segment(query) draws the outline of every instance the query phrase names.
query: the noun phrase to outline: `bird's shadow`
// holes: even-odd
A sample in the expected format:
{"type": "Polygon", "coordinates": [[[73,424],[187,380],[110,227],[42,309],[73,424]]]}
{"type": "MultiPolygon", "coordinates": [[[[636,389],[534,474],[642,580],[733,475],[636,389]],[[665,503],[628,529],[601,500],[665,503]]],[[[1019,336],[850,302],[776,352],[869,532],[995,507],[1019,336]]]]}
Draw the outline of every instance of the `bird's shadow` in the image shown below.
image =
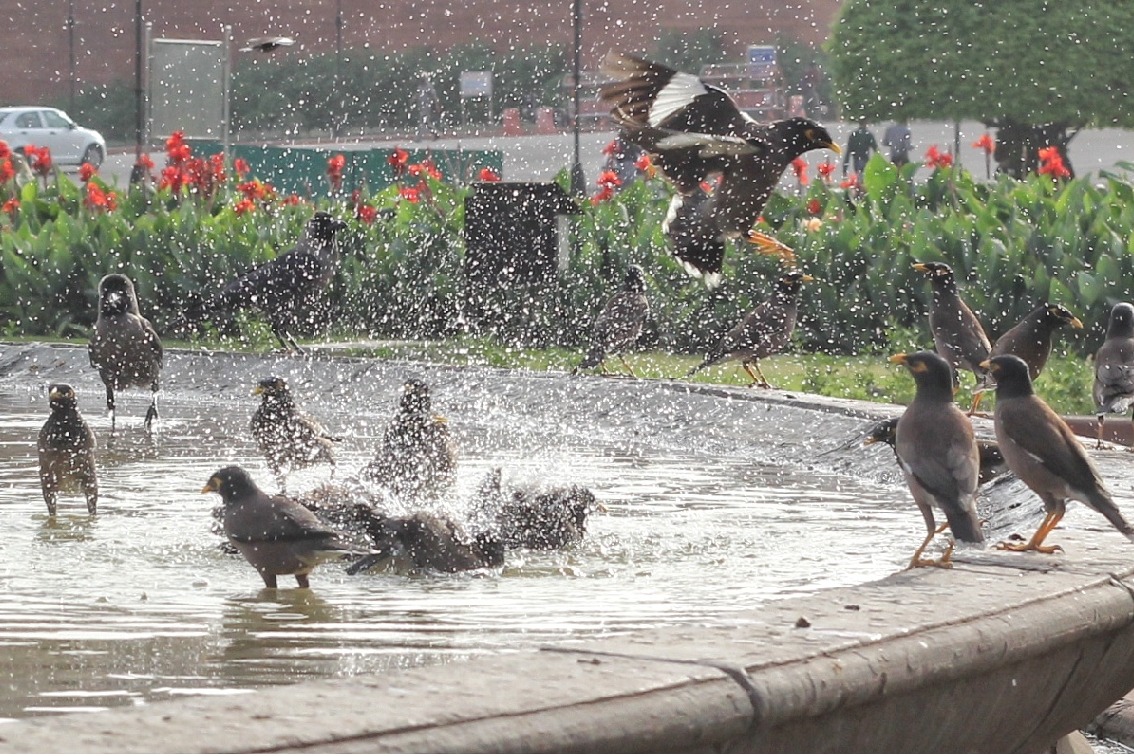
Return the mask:
{"type": "Polygon", "coordinates": [[[74,512],[65,514],[43,515],[44,519],[36,533],[36,540],[44,543],[53,544],[76,543],[90,540],[94,535],[97,528],[98,516],[85,513],[74,512]]]}

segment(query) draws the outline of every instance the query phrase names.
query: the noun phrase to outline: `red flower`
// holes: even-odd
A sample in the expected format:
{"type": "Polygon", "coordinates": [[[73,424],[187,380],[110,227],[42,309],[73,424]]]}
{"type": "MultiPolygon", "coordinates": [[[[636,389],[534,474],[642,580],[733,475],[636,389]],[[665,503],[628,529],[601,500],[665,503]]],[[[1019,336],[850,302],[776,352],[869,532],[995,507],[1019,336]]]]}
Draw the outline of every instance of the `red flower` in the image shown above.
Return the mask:
{"type": "Polygon", "coordinates": [[[600,184],[601,188],[599,192],[594,195],[591,199],[592,204],[596,205],[609,200],[615,195],[614,185],[608,184],[600,184]]]}
{"type": "Polygon", "coordinates": [[[622,182],[614,171],[606,170],[600,173],[596,181],[597,185],[603,190],[610,189],[612,194],[614,188],[620,186],[622,182]]]}
{"type": "Polygon", "coordinates": [[[497,173],[490,168],[484,166],[479,173],[479,180],[483,182],[499,182],[501,179],[497,173]]]}
{"type": "Polygon", "coordinates": [[[981,137],[972,144],[973,147],[982,150],[987,154],[991,154],[994,149],[994,142],[990,134],[984,133],[981,137]]]}
{"type": "Polygon", "coordinates": [[[92,177],[96,174],[97,170],[94,165],[88,162],[84,162],[80,166],[78,174],[81,181],[85,183],[90,181],[92,177]]]}
{"type": "Polygon", "coordinates": [[[635,166],[637,170],[646,174],[648,178],[653,178],[656,174],[656,168],[653,164],[649,154],[644,152],[643,152],[635,162],[635,166]]]}
{"type": "Polygon", "coordinates": [[[845,189],[856,189],[860,187],[859,178],[857,173],[850,173],[840,184],[840,188],[845,189]]]}
{"type": "Polygon", "coordinates": [[[1064,161],[1057,147],[1053,146],[1048,146],[1038,150],[1038,154],[1040,161],[1040,165],[1037,171],[1039,175],[1050,175],[1054,179],[1063,179],[1070,178],[1071,174],[1064,161]]]}
{"type": "Polygon", "coordinates": [[[143,153],[136,162],[136,164],[141,166],[148,171],[152,171],[155,165],[152,159],[147,153],[143,153]]]}
{"type": "Polygon", "coordinates": [[[378,214],[377,208],[368,204],[358,204],[355,213],[357,219],[368,225],[374,224],[378,214]]]}
{"type": "Polygon", "coordinates": [[[244,197],[250,201],[260,201],[267,200],[274,196],[275,192],[272,186],[256,179],[238,184],[237,189],[244,197]]]}
{"type": "Polygon", "coordinates": [[[405,150],[396,146],[386,160],[391,167],[395,177],[402,175],[406,171],[409,157],[409,153],[405,150]]]}
{"type": "Polygon", "coordinates": [[[805,187],[810,182],[807,174],[807,162],[801,158],[797,157],[791,162],[791,166],[795,174],[800,185],[805,187]]]}
{"type": "Polygon", "coordinates": [[[442,180],[442,174],[431,161],[427,159],[419,163],[408,166],[409,174],[416,177],[427,176],[435,180],[442,180]]]}
{"type": "Polygon", "coordinates": [[[233,169],[238,178],[242,178],[250,172],[250,167],[246,160],[238,157],[234,159],[233,165],[233,169]]]}
{"type": "Polygon", "coordinates": [[[6,141],[0,139],[0,160],[4,160],[10,158],[12,153],[10,147],[6,141]]]}
{"type": "Polygon", "coordinates": [[[936,145],[931,145],[925,155],[925,166],[934,170],[948,168],[952,166],[953,160],[951,153],[939,151],[936,145]]]}
{"type": "Polygon", "coordinates": [[[161,177],[159,184],[159,190],[169,188],[173,194],[179,194],[185,181],[185,177],[181,169],[177,166],[173,165],[169,165],[162,170],[161,177]]]}
{"type": "Polygon", "coordinates": [[[333,191],[337,192],[341,190],[344,170],[346,161],[345,156],[341,154],[336,154],[328,159],[327,172],[333,191]]]}
{"type": "Polygon", "coordinates": [[[37,147],[33,145],[27,145],[25,148],[25,155],[32,170],[38,173],[45,178],[51,172],[52,166],[52,159],[49,147],[37,147]]]}
{"type": "Polygon", "coordinates": [[[4,203],[0,210],[1,211],[11,216],[14,216],[18,210],[20,204],[18,198],[11,198],[4,203]]]}
{"type": "Polygon", "coordinates": [[[176,131],[166,140],[165,147],[169,164],[180,165],[188,161],[191,157],[191,149],[189,145],[184,142],[184,133],[181,131],[176,131]]]}
{"type": "Polygon", "coordinates": [[[284,206],[296,206],[301,203],[301,198],[296,194],[292,193],[294,194],[290,194],[281,200],[281,204],[284,206]]]}
{"type": "Polygon", "coordinates": [[[420,186],[412,187],[399,186],[399,194],[401,198],[412,203],[418,203],[421,198],[421,191],[420,186]]]}
{"type": "Polygon", "coordinates": [[[821,214],[823,209],[822,204],[818,198],[812,198],[807,203],[806,207],[807,211],[810,215],[817,216],[821,214]]]}
{"type": "Polygon", "coordinates": [[[234,211],[236,215],[243,215],[254,211],[256,207],[255,201],[246,197],[236,203],[234,207],[234,211]]]}
{"type": "Polygon", "coordinates": [[[817,166],[817,170],[818,174],[823,181],[829,183],[832,179],[833,174],[836,170],[836,164],[826,160],[817,166]]]}
{"type": "Polygon", "coordinates": [[[0,184],[6,183],[12,180],[15,175],[15,169],[10,157],[10,156],[0,160],[0,184]]]}
{"type": "Polygon", "coordinates": [[[110,201],[106,192],[95,182],[88,182],[86,185],[86,194],[85,203],[88,209],[92,210],[103,209],[109,209],[109,205],[110,201]]]}
{"type": "Polygon", "coordinates": [[[618,148],[618,140],[613,140],[606,145],[605,145],[601,152],[605,156],[609,157],[613,155],[617,152],[618,148]]]}

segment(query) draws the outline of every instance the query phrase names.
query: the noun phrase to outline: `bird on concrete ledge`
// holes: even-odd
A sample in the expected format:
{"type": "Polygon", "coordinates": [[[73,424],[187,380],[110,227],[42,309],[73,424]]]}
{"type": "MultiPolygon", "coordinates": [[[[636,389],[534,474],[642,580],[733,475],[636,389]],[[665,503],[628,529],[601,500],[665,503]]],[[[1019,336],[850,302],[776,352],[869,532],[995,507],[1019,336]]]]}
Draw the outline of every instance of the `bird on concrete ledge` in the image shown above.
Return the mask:
{"type": "Polygon", "coordinates": [[[144,420],[145,427],[148,431],[157,415],[156,399],[163,362],[163,350],[160,338],[149,321],[141,315],[133,282],[125,275],[113,273],[103,277],[99,284],[99,309],[93,333],[88,346],[88,355],[91,366],[97,369],[106,389],[106,408],[110,411],[113,431],[116,417],[116,390],[137,386],[148,386],[152,392],[151,401],[144,420]]]}
{"type": "Polygon", "coordinates": [[[641,147],[651,155],[654,164],[677,189],[662,227],[673,246],[673,253],[690,274],[702,277],[711,288],[720,282],[726,238],[744,238],[757,243],[762,252],[779,254],[790,262],[789,251],[768,236],[751,231],[770,195],[791,162],[810,150],[825,148],[841,153],[826,129],[815,121],[797,117],[762,124],[743,112],[724,90],[708,85],[697,77],[638,57],[609,51],[602,62],[602,72],[613,81],[602,86],[599,94],[622,130],[622,138],[641,147]],[[705,188],[710,179],[720,176],[720,183],[711,191],[705,188]]]}
{"type": "Polygon", "coordinates": [[[73,487],[79,488],[85,497],[89,515],[97,514],[98,484],[94,453],[95,438],[78,410],[76,394],[71,386],[66,384],[54,384],[49,387],[50,416],[40,431],[38,439],[39,472],[42,491],[50,516],[56,515],[58,494],[73,487]]]}
{"type": "Polygon", "coordinates": [[[950,567],[955,541],[978,544],[984,541],[975,503],[979,471],[979,455],[970,421],[953,401],[953,370],[944,358],[934,352],[924,351],[911,354],[895,354],[890,362],[906,366],[916,384],[915,396],[899,420],[896,430],[896,454],[911,494],[923,516],[927,530],[927,536],[911,558],[909,568],[925,566],[950,567]],[[947,527],[935,528],[934,504],[943,511],[954,540],[941,558],[936,560],[923,559],[922,554],[934,537],[947,527]]]}
{"type": "Polygon", "coordinates": [[[1013,355],[1001,355],[986,361],[984,365],[996,383],[996,405],[994,411],[994,430],[1004,458],[1012,472],[1039,496],[1044,503],[1046,514],[1037,531],[1026,544],[999,544],[998,549],[1052,553],[1061,547],[1043,545],[1044,540],[1063,518],[1068,500],[1080,501],[1101,514],[1129,540],[1134,541],[1134,529],[1125,519],[1103,484],[1099,474],[1082,445],[1067,425],[1034,391],[1026,362],[1013,355]]]}
{"type": "Polygon", "coordinates": [[[959,295],[953,270],[948,264],[938,262],[916,263],[912,266],[914,270],[929,276],[932,289],[932,299],[929,310],[929,321],[936,351],[956,370],[963,369],[972,371],[979,385],[985,381],[985,370],[979,365],[991,355],[991,343],[983,327],[972,311],[959,295]]]}
{"type": "Polygon", "coordinates": [[[340,255],[336,233],[346,228],[346,224],[325,212],[316,212],[306,225],[303,236],[292,249],[276,258],[252,269],[228,283],[216,293],[204,296],[170,324],[171,330],[193,325],[220,313],[229,313],[254,307],[262,311],[267,318],[273,333],[285,351],[303,353],[294,336],[304,312],[328,285],[339,263],[340,255]]]}
{"type": "Polygon", "coordinates": [[[1093,397],[1096,404],[1097,428],[1096,448],[1102,447],[1103,427],[1106,413],[1124,413],[1134,405],[1134,305],[1123,301],[1113,306],[1110,314],[1105,339],[1095,355],[1095,374],[1093,388],[1093,397]]]}

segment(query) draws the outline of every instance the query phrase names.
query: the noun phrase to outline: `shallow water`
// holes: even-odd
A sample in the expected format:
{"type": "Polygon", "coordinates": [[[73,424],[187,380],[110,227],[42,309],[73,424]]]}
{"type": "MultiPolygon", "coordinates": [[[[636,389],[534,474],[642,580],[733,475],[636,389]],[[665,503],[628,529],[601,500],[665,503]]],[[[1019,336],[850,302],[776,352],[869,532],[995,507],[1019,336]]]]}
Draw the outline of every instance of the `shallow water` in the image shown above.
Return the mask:
{"type": "MultiPolygon", "coordinates": [[[[368,673],[673,624],[723,625],[770,600],[880,578],[903,567],[925,530],[887,448],[836,447],[857,433],[865,421],[750,401],[730,400],[661,383],[468,369],[428,370],[399,363],[177,353],[168,355],[158,423],[151,436],[141,426],[149,392],[124,393],[115,434],[102,408],[103,392],[83,350],[6,345],[0,352],[0,532],[4,533],[0,601],[0,644],[8,661],[0,670],[0,718],[134,704],[187,695],[239,693],[263,685],[368,673]],[[267,590],[244,560],[223,554],[209,526],[216,496],[197,494],[213,471],[230,462],[245,465],[267,490],[275,487],[248,434],[254,382],[270,374],[286,376],[301,406],[343,437],[337,476],[353,473],[366,463],[408,375],[423,375],[434,387],[434,408],[448,417],[461,449],[459,488],[469,493],[491,467],[502,466],[506,483],[588,485],[610,512],[591,516],[588,536],[578,547],[562,553],[511,552],[503,569],[456,575],[346,575],[337,565],[323,565],[312,574],[312,590],[267,590]],[[81,410],[99,439],[100,514],[88,518],[80,495],[61,498],[59,516],[49,520],[38,485],[34,438],[47,415],[46,383],[67,380],[78,389],[81,410]]],[[[327,467],[292,475],[289,491],[309,490],[331,473],[327,467]]]]}

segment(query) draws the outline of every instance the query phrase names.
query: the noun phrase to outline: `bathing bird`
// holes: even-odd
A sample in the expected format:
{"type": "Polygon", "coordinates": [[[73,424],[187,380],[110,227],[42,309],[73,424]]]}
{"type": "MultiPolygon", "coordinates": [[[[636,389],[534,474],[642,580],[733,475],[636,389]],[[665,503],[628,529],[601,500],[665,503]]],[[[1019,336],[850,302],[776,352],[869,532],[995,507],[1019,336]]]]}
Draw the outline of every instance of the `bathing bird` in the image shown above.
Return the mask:
{"type": "Polygon", "coordinates": [[[578,485],[560,486],[544,490],[521,488],[504,489],[501,482],[501,470],[496,468],[486,476],[473,498],[470,508],[470,520],[482,530],[497,534],[507,549],[554,550],[565,548],[581,541],[586,533],[586,522],[590,512],[607,510],[589,489],[578,485]]]}
{"type": "Polygon", "coordinates": [[[1043,500],[1046,514],[1038,529],[1026,544],[999,544],[998,548],[1017,551],[1034,551],[1049,553],[1059,550],[1059,546],[1044,546],[1043,542],[1064,516],[1068,500],[1080,501],[1101,514],[1122,534],[1134,542],[1134,532],[1105,488],[1100,476],[1081,443],[1066,424],[1034,391],[1026,363],[1014,355],[1001,355],[987,360],[985,366],[996,383],[996,405],[994,411],[994,430],[1009,469],[1043,500]]]}
{"type": "Polygon", "coordinates": [[[275,336],[285,351],[303,353],[294,336],[305,315],[328,285],[338,265],[340,254],[336,234],[345,228],[347,224],[320,210],[307,222],[303,235],[292,249],[270,261],[254,268],[224,285],[219,291],[203,296],[172,323],[170,328],[177,329],[193,325],[221,313],[230,313],[255,307],[265,315],[275,336]]]}
{"type": "Polygon", "coordinates": [[[106,405],[111,414],[112,430],[116,419],[116,391],[135,386],[145,386],[151,389],[151,403],[146,413],[144,423],[148,430],[158,415],[156,400],[163,363],[163,349],[159,336],[149,321],[141,315],[133,282],[124,274],[112,273],[103,277],[99,284],[98,314],[88,348],[90,365],[97,370],[106,388],[106,405]]]}
{"type": "Polygon", "coordinates": [[[1096,448],[1102,446],[1104,416],[1109,413],[1123,414],[1134,405],[1134,305],[1121,301],[1113,307],[1109,316],[1105,340],[1096,353],[1093,392],[1098,423],[1096,448]]]}
{"type": "Polygon", "coordinates": [[[922,351],[911,354],[897,354],[890,358],[892,363],[904,365],[915,380],[915,395],[898,422],[896,430],[896,450],[898,461],[912,496],[923,516],[928,534],[912,557],[908,568],[927,566],[949,566],[955,541],[984,543],[975,504],[979,470],[979,455],[970,421],[953,401],[953,372],[946,360],[934,352],[922,351]],[[936,560],[923,559],[922,555],[936,534],[945,529],[935,527],[934,505],[943,511],[954,540],[941,558],[936,560]]]}
{"type": "Polygon", "coordinates": [[[252,392],[262,399],[251,420],[251,432],[274,475],[281,480],[285,471],[308,467],[323,462],[335,466],[333,443],[342,440],[329,434],[322,424],[309,415],[300,411],[285,379],[273,376],[260,381],[252,392]]]}
{"type": "Polygon", "coordinates": [[[445,418],[433,412],[430,388],[422,379],[410,378],[404,384],[398,410],[386,428],[380,448],[361,473],[361,478],[385,487],[405,502],[428,502],[451,491],[455,482],[456,460],[456,447],[445,418]]]}
{"type": "Polygon", "coordinates": [[[632,367],[626,361],[622,353],[636,344],[650,311],[646,290],[645,273],[639,265],[629,265],[620,290],[609,299],[594,322],[590,349],[584,359],[572,372],[599,366],[601,373],[606,374],[605,359],[608,354],[616,353],[631,377],[635,375],[632,367]]]}
{"type": "Polygon", "coordinates": [[[621,139],[636,144],[649,153],[654,164],[677,189],[662,227],[676,256],[690,274],[701,277],[710,288],[719,284],[727,238],[744,238],[756,243],[762,252],[776,253],[791,261],[790,250],[764,234],[751,232],[764,206],[788,164],[808,151],[825,148],[840,154],[841,150],[824,127],[810,119],[797,117],[761,124],[742,111],[724,90],[706,84],[697,77],[642,58],[611,51],[605,57],[600,69],[612,81],[602,86],[600,97],[621,129],[621,139]],[[720,179],[714,189],[708,182],[720,179]]]}
{"type": "Polygon", "coordinates": [[[504,563],[504,546],[498,537],[489,532],[480,532],[470,537],[450,518],[430,512],[416,512],[407,516],[391,517],[374,511],[367,524],[367,530],[372,542],[374,553],[363,557],[348,567],[348,574],[381,569],[403,572],[430,570],[450,573],[499,566],[504,563]]]}
{"type": "Polygon", "coordinates": [[[745,316],[736,326],[726,333],[704,360],[686,374],[686,378],[709,366],[730,360],[740,360],[743,368],[753,380],[752,386],[771,388],[758,365],[760,359],[779,352],[788,344],[796,324],[802,284],[814,280],[812,276],[793,269],[781,275],[774,286],[772,295],[745,316]]]}
{"type": "Polygon", "coordinates": [[[257,571],[268,588],[276,588],[278,575],[294,575],[299,587],[309,588],[309,573],[321,562],[360,554],[342,535],[324,525],[313,513],[296,501],[283,495],[270,495],[261,490],[247,471],[238,466],[228,466],[220,469],[211,476],[201,493],[219,493],[223,506],[222,520],[224,533],[228,540],[257,571]]]}
{"type": "Polygon", "coordinates": [[[88,512],[93,515],[97,511],[98,483],[95,462],[95,438],[79,411],[75,392],[69,384],[52,384],[49,388],[50,415],[40,431],[37,443],[41,488],[50,516],[56,515],[58,493],[77,487],[85,496],[88,512]]]}
{"type": "MultiPolygon", "coordinates": [[[[992,345],[990,356],[1013,354],[1024,360],[1028,367],[1031,380],[1035,381],[1045,366],[1051,352],[1054,333],[1057,328],[1067,325],[1075,329],[1083,329],[1083,323],[1066,308],[1058,304],[1044,303],[1035,308],[1015,326],[1000,336],[992,345]]],[[[995,387],[988,374],[974,392],[970,414],[976,413],[985,391],[995,387]]]]}
{"type": "Polygon", "coordinates": [[[959,295],[953,270],[949,265],[938,262],[914,263],[913,269],[929,277],[932,290],[932,298],[929,310],[929,323],[936,350],[954,369],[971,370],[979,384],[984,382],[985,370],[979,365],[990,356],[992,346],[983,327],[972,311],[959,295]]]}
{"type": "MultiPolygon", "coordinates": [[[[979,467],[978,487],[1009,471],[995,440],[977,439],[979,467]]],[[[871,426],[862,441],[862,445],[872,445],[876,443],[884,443],[896,449],[896,429],[900,416],[880,421],[871,426]]]]}

